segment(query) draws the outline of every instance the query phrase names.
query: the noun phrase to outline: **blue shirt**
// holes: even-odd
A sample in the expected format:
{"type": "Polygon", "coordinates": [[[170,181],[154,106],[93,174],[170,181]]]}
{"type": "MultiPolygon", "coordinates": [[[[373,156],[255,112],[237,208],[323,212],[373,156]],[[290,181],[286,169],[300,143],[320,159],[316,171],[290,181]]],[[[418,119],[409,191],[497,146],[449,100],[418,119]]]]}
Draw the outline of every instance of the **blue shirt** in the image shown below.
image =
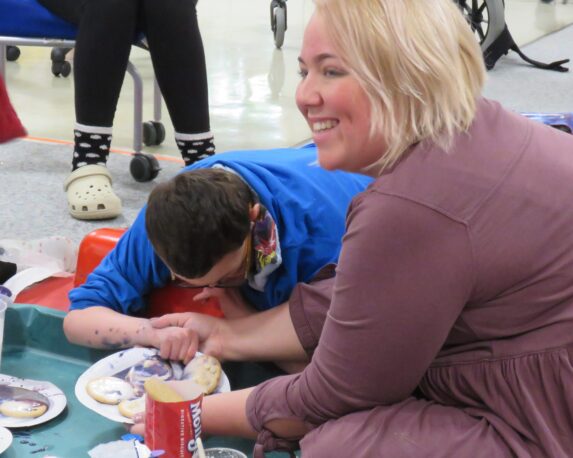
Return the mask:
{"type": "MultiPolygon", "coordinates": [[[[321,267],[338,259],[345,222],[346,211],[351,199],[373,180],[369,177],[337,171],[327,171],[318,166],[315,146],[305,148],[243,151],[221,153],[186,167],[183,172],[200,168],[207,168],[217,164],[233,169],[246,181],[257,194],[262,205],[268,210],[275,222],[280,242],[282,264],[268,277],[263,291],[257,291],[246,284],[240,288],[245,298],[259,310],[271,308],[287,301],[295,284],[310,280],[321,267]]],[[[155,253],[148,239],[145,228],[145,206],[129,230],[123,235],[116,246],[88,277],[86,283],[70,292],[70,310],[86,308],[92,306],[105,306],[125,314],[139,314],[146,306],[146,296],[151,289],[165,286],[170,280],[170,273],[167,267],[155,253]]]]}

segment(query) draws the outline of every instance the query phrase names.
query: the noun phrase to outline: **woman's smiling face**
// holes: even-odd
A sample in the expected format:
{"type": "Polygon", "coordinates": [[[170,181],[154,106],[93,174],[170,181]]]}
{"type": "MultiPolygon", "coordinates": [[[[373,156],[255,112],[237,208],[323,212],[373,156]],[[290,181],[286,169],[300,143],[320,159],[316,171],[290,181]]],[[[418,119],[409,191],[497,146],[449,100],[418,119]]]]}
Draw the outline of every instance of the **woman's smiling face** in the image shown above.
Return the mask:
{"type": "Polygon", "coordinates": [[[297,105],[312,130],[313,140],[318,148],[318,158],[321,166],[329,170],[339,169],[357,173],[379,159],[385,150],[385,143],[380,135],[370,136],[370,121],[371,105],[366,93],[338,55],[327,33],[326,28],[320,16],[315,14],[311,19],[305,31],[302,49],[299,59],[301,78],[296,94],[297,105]]]}

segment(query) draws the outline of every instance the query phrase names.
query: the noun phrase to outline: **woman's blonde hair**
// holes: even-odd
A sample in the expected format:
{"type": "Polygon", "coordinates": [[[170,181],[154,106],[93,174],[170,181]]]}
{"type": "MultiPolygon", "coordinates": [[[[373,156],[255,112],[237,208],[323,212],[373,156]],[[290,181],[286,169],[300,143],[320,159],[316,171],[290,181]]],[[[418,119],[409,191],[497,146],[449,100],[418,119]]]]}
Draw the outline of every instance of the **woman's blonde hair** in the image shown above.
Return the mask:
{"type": "Polygon", "coordinates": [[[367,93],[371,103],[371,135],[381,132],[387,143],[387,151],[376,165],[381,171],[394,164],[411,144],[428,139],[447,149],[454,134],[468,129],[475,115],[477,99],[485,82],[485,68],[480,47],[467,22],[453,0],[315,0],[317,13],[328,26],[328,32],[341,58],[367,93]]]}

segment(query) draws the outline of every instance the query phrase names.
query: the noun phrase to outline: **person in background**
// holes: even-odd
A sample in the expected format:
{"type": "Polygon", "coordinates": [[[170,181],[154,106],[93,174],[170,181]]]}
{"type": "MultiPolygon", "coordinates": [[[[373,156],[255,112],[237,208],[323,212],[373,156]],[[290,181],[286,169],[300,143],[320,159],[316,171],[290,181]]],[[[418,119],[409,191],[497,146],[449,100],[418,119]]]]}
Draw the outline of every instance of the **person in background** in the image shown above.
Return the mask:
{"type": "Polygon", "coordinates": [[[153,64],[154,71],[175,130],[175,138],[186,166],[215,153],[215,146],[210,127],[205,56],[196,13],[196,0],[169,0],[158,2],[151,0],[38,0],[41,4],[60,17],[78,26],[74,58],[74,73],[76,120],[71,174],[65,181],[69,212],[75,218],[88,220],[113,218],[121,214],[121,201],[112,188],[112,178],[106,167],[112,136],[113,121],[128,62],[131,47],[140,33],[145,36],[153,64]]]}
{"type": "Polygon", "coordinates": [[[316,147],[307,148],[232,152],[219,154],[191,165],[173,178],[155,188],[150,195],[148,203],[115,247],[88,277],[86,283],[70,292],[70,310],[64,321],[64,330],[70,342],[100,348],[124,348],[136,345],[157,347],[165,358],[189,361],[197,349],[196,334],[185,327],[173,326],[156,329],[142,316],[148,308],[148,293],[175,281],[181,285],[204,289],[195,299],[218,298],[226,318],[237,318],[280,306],[287,301],[294,286],[299,282],[309,280],[325,265],[336,262],[339,253],[346,211],[351,198],[373,181],[363,175],[325,171],[316,164],[316,147]]]}
{"type": "MultiPolygon", "coordinates": [[[[303,457],[559,457],[573,457],[573,398],[570,392],[573,381],[573,216],[570,209],[573,192],[573,137],[519,115],[480,95],[486,74],[479,46],[457,5],[450,0],[316,0],[316,10],[306,29],[299,59],[302,78],[295,99],[312,130],[320,165],[326,169],[368,173],[376,181],[351,201],[336,276],[296,286],[288,302],[291,331],[280,336],[289,341],[291,355],[306,353],[310,361],[302,372],[271,379],[253,388],[205,397],[202,406],[202,431],[209,435],[235,435],[258,439],[253,456],[275,449],[301,449],[303,457]]],[[[250,342],[254,351],[268,352],[268,346],[288,346],[274,341],[250,342]]],[[[200,335],[202,348],[214,343],[213,326],[200,335]]],[[[179,325],[194,327],[193,316],[179,315],[179,325]]],[[[264,318],[262,314],[241,319],[245,322],[264,318]]],[[[169,317],[156,324],[162,327],[169,317]]]]}

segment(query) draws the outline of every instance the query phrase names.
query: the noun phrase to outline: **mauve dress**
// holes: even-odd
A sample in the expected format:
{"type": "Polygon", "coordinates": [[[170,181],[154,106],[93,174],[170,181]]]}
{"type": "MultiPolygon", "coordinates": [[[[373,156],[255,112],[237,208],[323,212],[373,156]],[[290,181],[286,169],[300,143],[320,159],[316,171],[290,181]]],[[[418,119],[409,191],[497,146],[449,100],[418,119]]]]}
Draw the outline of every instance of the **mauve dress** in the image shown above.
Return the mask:
{"type": "MultiPolygon", "coordinates": [[[[247,416],[268,451],[285,443],[263,427],[269,420],[291,418],[303,420],[310,430],[299,442],[304,458],[339,457],[573,457],[573,136],[510,113],[494,102],[480,98],[476,119],[468,133],[457,135],[448,153],[424,142],[414,146],[394,168],[380,177],[351,203],[336,277],[298,286],[291,297],[291,316],[302,344],[313,358],[303,373],[275,378],[258,386],[247,400],[247,416]]],[[[262,455],[262,445],[256,446],[256,455],[262,455]]]]}

